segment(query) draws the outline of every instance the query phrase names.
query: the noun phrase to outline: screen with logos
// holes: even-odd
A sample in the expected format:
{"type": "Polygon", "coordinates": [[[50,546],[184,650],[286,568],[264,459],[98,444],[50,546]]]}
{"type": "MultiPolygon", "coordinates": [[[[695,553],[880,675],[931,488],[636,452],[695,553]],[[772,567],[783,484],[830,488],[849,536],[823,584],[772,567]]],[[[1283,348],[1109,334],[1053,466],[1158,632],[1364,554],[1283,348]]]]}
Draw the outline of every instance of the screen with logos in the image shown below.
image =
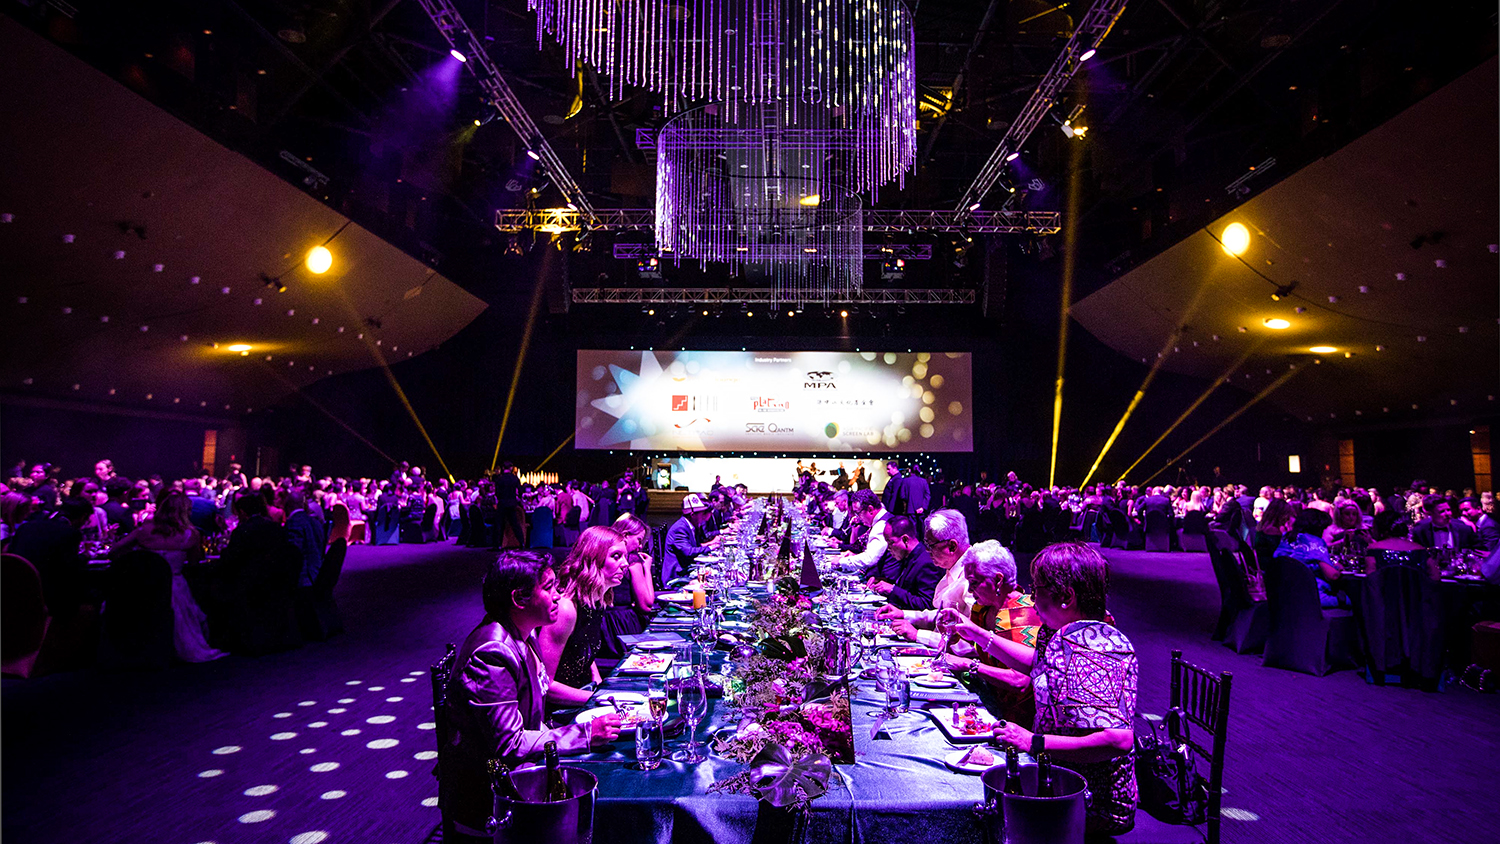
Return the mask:
{"type": "Polygon", "coordinates": [[[575,447],[589,449],[768,452],[972,451],[971,362],[968,352],[782,352],[578,350],[575,447]]]}

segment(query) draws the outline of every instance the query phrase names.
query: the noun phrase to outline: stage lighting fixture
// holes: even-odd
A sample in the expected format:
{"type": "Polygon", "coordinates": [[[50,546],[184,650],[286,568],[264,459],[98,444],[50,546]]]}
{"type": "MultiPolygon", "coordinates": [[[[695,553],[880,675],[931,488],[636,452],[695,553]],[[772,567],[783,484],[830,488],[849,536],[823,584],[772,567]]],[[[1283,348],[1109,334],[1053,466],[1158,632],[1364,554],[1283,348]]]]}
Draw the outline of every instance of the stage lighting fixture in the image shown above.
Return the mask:
{"type": "Polygon", "coordinates": [[[467,63],[467,58],[463,53],[456,49],[450,50],[450,55],[461,63],[467,63]]]}
{"type": "Polygon", "coordinates": [[[323,274],[330,269],[332,262],[332,254],[325,246],[319,245],[310,250],[305,262],[309,271],[315,274],[323,274]]]}
{"type": "Polygon", "coordinates": [[[807,207],[815,207],[820,204],[821,198],[819,194],[812,194],[800,198],[798,201],[800,205],[807,207]]]}
{"type": "Polygon", "coordinates": [[[1079,62],[1085,62],[1092,58],[1096,53],[1096,49],[1090,48],[1079,56],[1079,62]]]}
{"type": "Polygon", "coordinates": [[[535,161],[540,161],[541,157],[539,153],[538,153],[533,149],[526,149],[526,155],[535,161]]]}
{"type": "Polygon", "coordinates": [[[968,209],[971,213],[972,212],[979,210],[981,206],[980,202],[977,201],[970,205],[968,209]]]}
{"type": "Polygon", "coordinates": [[[849,316],[849,312],[846,310],[840,310],[840,318],[846,318],[849,316]]]}
{"type": "Polygon", "coordinates": [[[1283,330],[1288,328],[1292,325],[1288,320],[1281,318],[1265,318],[1264,325],[1269,328],[1276,330],[1283,330]]]}
{"type": "Polygon", "coordinates": [[[1276,291],[1271,294],[1272,301],[1278,301],[1284,298],[1291,296],[1298,285],[1298,282],[1295,281],[1278,287],[1276,291]]]}
{"type": "Polygon", "coordinates": [[[1232,256],[1242,255],[1248,247],[1250,239],[1249,231],[1243,224],[1235,222],[1228,225],[1224,230],[1221,237],[1221,245],[1225,252],[1232,256]]]}
{"type": "Polygon", "coordinates": [[[227,350],[232,352],[247,353],[252,349],[252,346],[248,344],[234,344],[227,347],[227,350]]]}
{"type": "Polygon", "coordinates": [[[1319,354],[1331,354],[1339,351],[1336,347],[1325,345],[1311,346],[1308,351],[1319,354]]]}
{"type": "Polygon", "coordinates": [[[1020,154],[1018,150],[1017,152],[1012,152],[1006,157],[1005,162],[1011,162],[1019,158],[1020,154]]]}

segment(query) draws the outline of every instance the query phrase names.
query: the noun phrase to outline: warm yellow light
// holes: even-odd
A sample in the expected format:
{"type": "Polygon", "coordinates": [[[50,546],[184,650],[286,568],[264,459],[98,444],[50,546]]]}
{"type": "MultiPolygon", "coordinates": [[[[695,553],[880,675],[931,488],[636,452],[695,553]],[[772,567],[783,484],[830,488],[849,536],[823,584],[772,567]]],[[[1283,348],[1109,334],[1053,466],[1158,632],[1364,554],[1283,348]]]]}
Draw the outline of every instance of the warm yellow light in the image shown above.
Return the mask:
{"type": "Polygon", "coordinates": [[[332,262],[331,252],[324,246],[319,245],[310,250],[306,259],[306,265],[309,271],[315,274],[322,274],[330,269],[332,262]]]}
{"type": "Polygon", "coordinates": [[[1283,330],[1289,328],[1291,324],[1288,320],[1280,318],[1268,318],[1264,320],[1264,325],[1269,328],[1276,330],[1283,330]]]}
{"type": "Polygon", "coordinates": [[[846,318],[848,317],[848,312],[847,310],[843,310],[839,313],[841,317],[846,318]]]}
{"type": "Polygon", "coordinates": [[[1248,247],[1250,238],[1248,229],[1240,223],[1236,222],[1228,225],[1224,230],[1221,237],[1222,247],[1226,253],[1232,256],[1238,256],[1244,253],[1248,247]]]}
{"type": "Polygon", "coordinates": [[[1325,345],[1309,347],[1311,352],[1321,354],[1330,354],[1339,351],[1336,347],[1325,345]]]}
{"type": "Polygon", "coordinates": [[[235,352],[247,352],[251,350],[252,346],[248,344],[235,344],[227,347],[228,351],[235,352]]]}
{"type": "Polygon", "coordinates": [[[1289,473],[1301,473],[1301,464],[1300,455],[1288,455],[1288,469],[1289,473]]]}
{"type": "Polygon", "coordinates": [[[819,205],[821,198],[819,194],[813,194],[799,198],[799,204],[804,206],[813,207],[819,205]]]}

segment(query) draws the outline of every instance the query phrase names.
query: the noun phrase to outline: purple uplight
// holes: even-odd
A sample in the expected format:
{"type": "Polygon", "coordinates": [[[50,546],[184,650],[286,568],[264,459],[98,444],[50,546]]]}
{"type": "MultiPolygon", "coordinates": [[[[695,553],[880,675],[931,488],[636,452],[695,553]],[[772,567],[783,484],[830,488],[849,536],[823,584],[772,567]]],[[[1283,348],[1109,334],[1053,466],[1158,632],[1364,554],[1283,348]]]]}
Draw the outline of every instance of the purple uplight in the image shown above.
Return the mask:
{"type": "Polygon", "coordinates": [[[449,50],[451,56],[461,63],[467,63],[467,58],[463,53],[456,49],[449,50]]]}

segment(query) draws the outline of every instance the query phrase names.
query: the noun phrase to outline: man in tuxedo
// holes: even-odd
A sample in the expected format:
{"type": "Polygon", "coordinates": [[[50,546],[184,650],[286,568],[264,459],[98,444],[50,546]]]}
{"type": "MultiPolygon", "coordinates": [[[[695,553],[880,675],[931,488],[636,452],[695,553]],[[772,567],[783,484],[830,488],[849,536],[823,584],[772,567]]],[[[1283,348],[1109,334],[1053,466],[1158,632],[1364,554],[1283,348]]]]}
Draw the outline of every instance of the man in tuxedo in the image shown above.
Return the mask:
{"type": "Polygon", "coordinates": [[[683,515],[670,527],[666,536],[666,550],[662,564],[662,577],[664,584],[692,571],[697,557],[717,546],[719,541],[717,537],[700,544],[697,538],[697,531],[710,517],[710,506],[700,495],[693,493],[682,499],[683,515]]]}
{"type": "Polygon", "coordinates": [[[1491,515],[1484,512],[1478,498],[1465,498],[1460,501],[1460,509],[1463,520],[1473,528],[1477,536],[1478,547],[1485,552],[1494,552],[1500,545],[1500,526],[1491,515]]]}
{"type": "Polygon", "coordinates": [[[1165,495],[1161,487],[1153,487],[1148,495],[1143,498],[1141,504],[1141,511],[1142,515],[1152,511],[1157,511],[1166,516],[1169,522],[1172,514],[1170,499],[1165,495]]]}
{"type": "Polygon", "coordinates": [[[926,610],[932,608],[935,589],[944,572],[935,562],[919,537],[913,520],[904,516],[894,516],[886,521],[884,530],[888,555],[900,565],[885,567],[882,573],[895,572],[894,582],[871,577],[868,585],[873,591],[886,596],[891,604],[903,610],[926,610]]]}
{"type": "Polygon", "coordinates": [[[1460,551],[1478,548],[1478,539],[1474,530],[1461,520],[1453,518],[1451,503],[1442,495],[1430,495],[1422,502],[1428,515],[1411,530],[1411,541],[1430,549],[1449,548],[1460,551]]]}
{"type": "Polygon", "coordinates": [[[879,561],[886,550],[884,526],[888,513],[872,490],[857,490],[850,498],[851,523],[849,540],[840,559],[841,565],[847,569],[865,570],[879,561]]]}

